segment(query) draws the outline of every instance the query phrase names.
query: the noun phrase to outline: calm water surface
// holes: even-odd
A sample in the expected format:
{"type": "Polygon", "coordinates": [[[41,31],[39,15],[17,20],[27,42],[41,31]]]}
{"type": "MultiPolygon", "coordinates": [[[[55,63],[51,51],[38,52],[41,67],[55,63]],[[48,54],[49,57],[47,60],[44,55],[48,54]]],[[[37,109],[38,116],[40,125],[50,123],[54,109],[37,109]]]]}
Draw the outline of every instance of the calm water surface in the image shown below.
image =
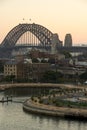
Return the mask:
{"type": "MultiPolygon", "coordinates": [[[[87,130],[87,122],[81,121],[75,121],[63,119],[50,117],[40,116],[32,114],[26,113],[24,112],[22,108],[22,104],[20,103],[12,103],[14,102],[10,103],[10,101],[7,105],[7,103],[2,104],[1,102],[0,105],[0,130],[87,130]]],[[[13,100],[18,100],[16,101],[22,100],[20,101],[27,99],[24,97],[16,97],[18,98],[13,98],[13,100]]],[[[0,93],[0,99],[2,98],[3,94],[0,93]]]]}

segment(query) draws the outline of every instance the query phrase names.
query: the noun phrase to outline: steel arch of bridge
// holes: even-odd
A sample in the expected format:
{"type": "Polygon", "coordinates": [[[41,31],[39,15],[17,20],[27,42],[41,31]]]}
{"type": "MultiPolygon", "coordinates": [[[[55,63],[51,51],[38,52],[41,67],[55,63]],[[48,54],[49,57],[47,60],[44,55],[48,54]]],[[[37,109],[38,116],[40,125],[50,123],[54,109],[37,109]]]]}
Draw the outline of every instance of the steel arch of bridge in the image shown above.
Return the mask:
{"type": "Polygon", "coordinates": [[[35,35],[45,47],[45,45],[50,45],[52,41],[52,39],[53,33],[46,28],[40,25],[34,23],[32,24],[20,24],[13,28],[7,35],[1,44],[3,47],[14,47],[19,38],[26,32],[29,31],[35,35]]]}

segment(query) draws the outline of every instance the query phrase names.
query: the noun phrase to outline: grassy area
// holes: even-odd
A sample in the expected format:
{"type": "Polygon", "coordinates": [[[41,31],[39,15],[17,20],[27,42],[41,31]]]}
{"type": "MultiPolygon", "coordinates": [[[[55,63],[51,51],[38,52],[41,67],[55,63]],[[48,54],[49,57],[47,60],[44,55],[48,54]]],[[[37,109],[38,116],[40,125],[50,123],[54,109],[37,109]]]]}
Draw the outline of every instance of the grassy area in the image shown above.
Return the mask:
{"type": "Polygon", "coordinates": [[[87,108],[87,103],[85,102],[74,102],[61,100],[56,100],[54,104],[57,106],[59,106],[64,107],[62,106],[66,107],[79,108],[87,108]]]}

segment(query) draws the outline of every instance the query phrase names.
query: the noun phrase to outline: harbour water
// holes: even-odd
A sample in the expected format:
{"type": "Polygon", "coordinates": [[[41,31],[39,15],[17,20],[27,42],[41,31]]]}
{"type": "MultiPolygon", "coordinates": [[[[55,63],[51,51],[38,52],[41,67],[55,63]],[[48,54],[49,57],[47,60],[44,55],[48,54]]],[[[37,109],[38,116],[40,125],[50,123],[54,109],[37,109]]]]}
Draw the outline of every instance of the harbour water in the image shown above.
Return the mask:
{"type": "MultiPolygon", "coordinates": [[[[22,103],[13,102],[9,102],[7,103],[3,103],[5,104],[0,103],[0,130],[55,130],[53,129],[58,130],[87,130],[87,121],[83,121],[71,120],[63,119],[56,117],[57,118],[53,117],[49,117],[38,115],[36,115],[24,112],[22,108],[22,103]]],[[[13,97],[13,100],[18,101],[23,101],[27,98],[29,97],[13,97]]],[[[0,100],[3,96],[3,93],[0,93],[0,100]]]]}

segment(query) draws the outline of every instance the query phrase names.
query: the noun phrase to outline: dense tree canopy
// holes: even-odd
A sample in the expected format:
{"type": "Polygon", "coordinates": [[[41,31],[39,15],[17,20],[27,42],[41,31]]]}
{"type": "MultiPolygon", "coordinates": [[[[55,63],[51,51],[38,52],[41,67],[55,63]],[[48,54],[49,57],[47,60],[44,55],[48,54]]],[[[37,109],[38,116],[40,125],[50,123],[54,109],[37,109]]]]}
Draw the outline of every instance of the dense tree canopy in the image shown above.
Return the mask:
{"type": "Polygon", "coordinates": [[[43,60],[42,58],[41,63],[47,63],[47,62],[44,58],[43,60]]]}
{"type": "Polygon", "coordinates": [[[4,71],[4,66],[3,62],[0,61],[0,73],[4,71]]]}
{"type": "Polygon", "coordinates": [[[38,59],[36,58],[32,58],[32,62],[35,63],[39,63],[38,59]]]}
{"type": "Polygon", "coordinates": [[[48,60],[49,63],[54,64],[55,64],[55,60],[56,59],[52,58],[48,60]]]}
{"type": "Polygon", "coordinates": [[[80,75],[80,79],[87,80],[87,70],[86,72],[80,75]]]}
{"type": "Polygon", "coordinates": [[[59,81],[59,78],[62,78],[64,76],[59,72],[52,71],[48,71],[44,73],[42,80],[44,82],[53,82],[54,83],[59,81]]]}
{"type": "Polygon", "coordinates": [[[65,52],[61,52],[65,55],[65,58],[71,58],[72,57],[70,53],[67,51],[63,51],[65,52]]]}

